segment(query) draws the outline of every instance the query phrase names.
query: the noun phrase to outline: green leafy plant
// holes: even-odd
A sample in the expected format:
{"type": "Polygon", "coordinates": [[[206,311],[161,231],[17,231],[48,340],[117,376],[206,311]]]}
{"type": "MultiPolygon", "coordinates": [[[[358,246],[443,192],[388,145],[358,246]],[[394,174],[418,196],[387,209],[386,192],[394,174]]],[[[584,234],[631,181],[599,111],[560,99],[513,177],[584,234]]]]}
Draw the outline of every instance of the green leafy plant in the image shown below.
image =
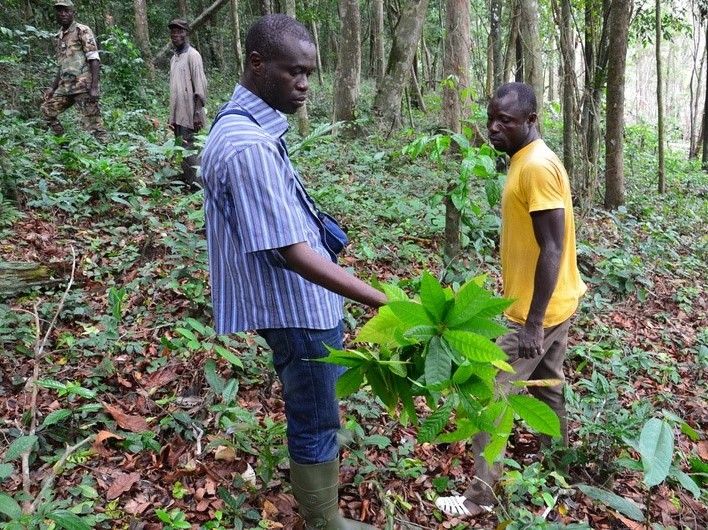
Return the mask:
{"type": "Polygon", "coordinates": [[[330,350],[330,355],[323,361],[347,367],[337,384],[337,393],[341,397],[351,394],[367,383],[375,394],[394,415],[400,411],[401,420],[419,423],[418,438],[419,442],[452,442],[467,439],[481,431],[490,433],[491,440],[484,452],[485,459],[492,462],[502,453],[512,429],[515,414],[522,418],[533,430],[559,437],[559,419],[545,403],[526,395],[500,395],[495,386],[495,378],[499,370],[511,371],[504,352],[490,340],[506,332],[506,328],[494,321],[494,317],[510,304],[508,300],[494,297],[482,287],[483,277],[473,278],[454,291],[451,287],[444,287],[427,271],[420,280],[419,299],[411,299],[398,286],[382,285],[389,301],[375,317],[365,324],[355,341],[372,345],[348,350],[330,350]],[[432,411],[420,419],[414,400],[416,396],[423,396],[432,411]],[[452,419],[455,427],[452,432],[443,432],[452,419]]]}
{"type": "Polygon", "coordinates": [[[166,530],[170,530],[187,529],[191,528],[191,524],[186,520],[186,516],[184,512],[177,508],[173,509],[169,512],[159,508],[154,511],[159,520],[166,524],[162,527],[166,530]]]}

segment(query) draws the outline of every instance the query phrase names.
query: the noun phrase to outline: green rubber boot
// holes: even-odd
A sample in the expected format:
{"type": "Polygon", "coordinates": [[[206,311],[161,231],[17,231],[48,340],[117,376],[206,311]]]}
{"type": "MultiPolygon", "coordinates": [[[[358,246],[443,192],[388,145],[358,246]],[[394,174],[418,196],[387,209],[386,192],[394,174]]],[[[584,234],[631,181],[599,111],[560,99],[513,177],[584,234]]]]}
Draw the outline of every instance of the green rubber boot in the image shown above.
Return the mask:
{"type": "Polygon", "coordinates": [[[379,530],[370,525],[344,518],[339,512],[338,501],[339,464],[338,460],[318,464],[308,465],[299,464],[290,460],[290,478],[294,496],[299,505],[299,512],[305,521],[305,530],[379,530]]]}

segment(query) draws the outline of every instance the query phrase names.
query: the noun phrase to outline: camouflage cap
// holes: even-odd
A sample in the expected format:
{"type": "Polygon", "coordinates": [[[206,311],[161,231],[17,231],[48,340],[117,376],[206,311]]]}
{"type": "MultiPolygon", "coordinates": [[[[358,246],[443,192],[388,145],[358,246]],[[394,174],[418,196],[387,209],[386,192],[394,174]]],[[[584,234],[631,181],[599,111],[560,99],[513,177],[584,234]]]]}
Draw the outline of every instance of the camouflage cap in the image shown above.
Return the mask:
{"type": "Polygon", "coordinates": [[[179,19],[174,19],[168,23],[168,28],[171,28],[176,27],[184,29],[188,31],[190,30],[189,24],[186,20],[177,18],[179,19]]]}
{"type": "Polygon", "coordinates": [[[62,7],[60,6],[67,7],[74,7],[74,3],[70,0],[56,0],[54,3],[54,7],[62,7]]]}

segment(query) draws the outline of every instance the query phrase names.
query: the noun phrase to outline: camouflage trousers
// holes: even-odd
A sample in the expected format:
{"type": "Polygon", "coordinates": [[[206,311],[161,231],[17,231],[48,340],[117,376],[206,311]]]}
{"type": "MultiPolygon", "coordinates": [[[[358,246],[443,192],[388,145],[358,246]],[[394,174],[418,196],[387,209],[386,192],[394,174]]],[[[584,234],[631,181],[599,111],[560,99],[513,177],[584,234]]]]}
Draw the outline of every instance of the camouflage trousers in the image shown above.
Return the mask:
{"type": "Polygon", "coordinates": [[[87,92],[69,95],[54,95],[50,98],[44,101],[41,108],[45,121],[54,134],[59,135],[64,134],[64,128],[57,118],[63,112],[75,104],[79,110],[82,126],[99,141],[105,143],[108,138],[101,116],[99,103],[97,98],[92,98],[87,92]]]}

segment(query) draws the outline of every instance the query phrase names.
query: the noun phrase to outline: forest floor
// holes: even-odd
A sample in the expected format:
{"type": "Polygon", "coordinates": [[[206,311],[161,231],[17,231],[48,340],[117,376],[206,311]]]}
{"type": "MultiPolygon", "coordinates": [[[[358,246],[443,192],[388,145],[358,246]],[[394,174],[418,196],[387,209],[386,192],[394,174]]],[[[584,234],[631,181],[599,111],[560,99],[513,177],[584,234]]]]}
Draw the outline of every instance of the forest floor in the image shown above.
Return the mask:
{"type": "MultiPolygon", "coordinates": [[[[188,192],[174,182],[174,148],[141,116],[132,116],[134,131],[104,148],[73,136],[57,141],[20,119],[4,127],[12,132],[0,151],[12,170],[25,176],[18,186],[19,207],[0,200],[0,254],[4,261],[52,264],[57,283],[17,294],[0,303],[0,450],[9,465],[0,463],[0,522],[10,494],[19,504],[33,502],[41,523],[67,528],[73,512],[90,528],[300,528],[287,480],[283,402],[262,341],[251,333],[219,338],[211,330],[201,194],[188,192]],[[36,404],[28,385],[36,368],[40,376],[36,404]],[[18,440],[26,440],[30,457],[23,471],[18,440]],[[60,474],[52,467],[65,456],[60,474]],[[38,345],[46,331],[48,340],[41,351],[38,345]],[[65,291],[74,264],[72,288],[65,291]]],[[[364,391],[343,403],[342,484],[340,506],[347,516],[385,528],[646,528],[616,507],[594,501],[575,486],[587,483],[636,502],[656,528],[708,528],[705,488],[698,499],[673,479],[649,489],[643,483],[638,454],[631,446],[648,418],[662,417],[674,427],[674,465],[705,485],[708,463],[706,375],[708,364],[708,299],[706,295],[706,175],[674,154],[665,197],[650,192],[649,155],[631,155],[628,206],[612,214],[594,208],[578,213],[579,264],[590,288],[572,327],[567,365],[571,447],[541,456],[536,438],[519,424],[511,440],[499,509],[473,521],[445,518],[434,507],[435,496],[464,489],[475,467],[466,444],[417,444],[415,429],[402,426],[364,391]]],[[[427,269],[441,274],[442,204],[433,194],[443,181],[434,168],[400,158],[401,137],[387,141],[322,141],[311,146],[296,159],[317,199],[346,225],[353,241],[342,262],[364,278],[405,283],[427,269]]],[[[493,210],[465,228],[469,253],[463,277],[486,272],[497,286],[496,228],[493,210]]],[[[346,320],[350,337],[370,314],[348,303],[346,320]]]]}

